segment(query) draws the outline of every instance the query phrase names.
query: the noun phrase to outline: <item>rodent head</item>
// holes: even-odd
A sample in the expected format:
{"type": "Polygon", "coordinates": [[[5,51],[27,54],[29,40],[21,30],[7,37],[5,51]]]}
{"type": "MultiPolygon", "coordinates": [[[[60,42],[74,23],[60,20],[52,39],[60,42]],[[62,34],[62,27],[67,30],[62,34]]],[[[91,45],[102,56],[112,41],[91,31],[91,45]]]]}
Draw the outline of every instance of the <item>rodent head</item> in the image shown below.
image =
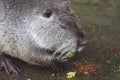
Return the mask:
{"type": "Polygon", "coordinates": [[[33,40],[34,46],[45,49],[57,52],[64,52],[71,51],[75,52],[82,49],[84,44],[86,43],[85,36],[84,37],[84,32],[80,26],[79,22],[79,18],[78,17],[70,7],[70,5],[68,1],[56,0],[39,0],[38,5],[35,6],[32,11],[29,12],[27,17],[26,18],[28,22],[27,26],[29,26],[29,28],[27,30],[30,35],[32,42],[33,40]]]}

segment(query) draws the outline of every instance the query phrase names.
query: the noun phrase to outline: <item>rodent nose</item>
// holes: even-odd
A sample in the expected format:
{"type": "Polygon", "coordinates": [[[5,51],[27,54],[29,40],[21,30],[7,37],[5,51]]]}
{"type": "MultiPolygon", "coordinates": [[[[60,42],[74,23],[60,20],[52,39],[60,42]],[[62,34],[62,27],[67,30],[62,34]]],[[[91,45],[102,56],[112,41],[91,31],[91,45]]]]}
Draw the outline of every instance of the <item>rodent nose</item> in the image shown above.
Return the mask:
{"type": "Polygon", "coordinates": [[[78,50],[78,52],[82,51],[86,45],[88,41],[85,37],[82,42],[80,44],[78,50]]]}
{"type": "Polygon", "coordinates": [[[84,46],[82,46],[78,48],[78,52],[81,52],[84,48],[84,46]]]}
{"type": "Polygon", "coordinates": [[[86,45],[88,41],[85,37],[82,42],[79,44],[83,45],[86,45]]]}

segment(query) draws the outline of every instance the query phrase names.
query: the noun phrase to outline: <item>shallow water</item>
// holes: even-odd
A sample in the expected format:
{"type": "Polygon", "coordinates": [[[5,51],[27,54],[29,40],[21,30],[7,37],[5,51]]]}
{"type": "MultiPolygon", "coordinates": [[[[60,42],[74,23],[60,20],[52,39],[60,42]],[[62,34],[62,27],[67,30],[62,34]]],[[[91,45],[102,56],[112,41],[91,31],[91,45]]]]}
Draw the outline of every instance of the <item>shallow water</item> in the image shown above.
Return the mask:
{"type": "MultiPolygon", "coordinates": [[[[102,71],[94,73],[94,74],[87,75],[81,74],[77,74],[75,79],[71,79],[74,80],[120,80],[120,73],[118,73],[114,71],[120,63],[120,23],[120,0],[81,0],[71,0],[73,9],[77,12],[76,13],[80,15],[81,20],[81,24],[84,28],[86,32],[89,42],[86,48],[77,56],[77,60],[81,61],[83,58],[94,63],[102,65],[103,69],[102,71]],[[115,47],[118,49],[114,52],[110,53],[108,50],[109,47],[115,47]],[[112,60],[110,61],[114,62],[114,65],[107,65],[105,62],[108,60],[112,60]]],[[[66,74],[66,72],[59,72],[60,76],[58,77],[53,77],[50,75],[54,72],[50,69],[47,69],[34,66],[31,66],[19,60],[15,60],[15,62],[14,63],[19,67],[21,71],[20,75],[14,75],[8,76],[4,71],[0,71],[0,80],[67,80],[65,76],[66,74]]]]}

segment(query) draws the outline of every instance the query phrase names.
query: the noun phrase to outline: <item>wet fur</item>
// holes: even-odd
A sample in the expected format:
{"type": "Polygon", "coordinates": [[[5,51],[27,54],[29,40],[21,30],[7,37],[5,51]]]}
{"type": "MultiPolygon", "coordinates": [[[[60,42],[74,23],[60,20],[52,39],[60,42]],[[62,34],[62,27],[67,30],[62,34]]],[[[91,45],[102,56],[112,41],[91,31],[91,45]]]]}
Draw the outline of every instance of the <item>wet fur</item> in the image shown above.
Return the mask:
{"type": "Polygon", "coordinates": [[[44,66],[53,64],[52,63],[52,59],[53,59],[52,55],[53,53],[56,54],[59,52],[63,53],[70,50],[74,52],[81,46],[81,44],[84,40],[84,32],[80,26],[79,28],[79,21],[78,16],[72,11],[69,5],[70,4],[64,4],[64,2],[60,0],[0,0],[0,54],[4,53],[3,52],[14,57],[20,58],[21,59],[31,64],[44,66]],[[48,8],[52,9],[54,12],[52,16],[48,19],[43,17],[42,15],[47,8],[48,10],[48,8]],[[62,26],[65,28],[64,29],[60,27],[62,26]]]}

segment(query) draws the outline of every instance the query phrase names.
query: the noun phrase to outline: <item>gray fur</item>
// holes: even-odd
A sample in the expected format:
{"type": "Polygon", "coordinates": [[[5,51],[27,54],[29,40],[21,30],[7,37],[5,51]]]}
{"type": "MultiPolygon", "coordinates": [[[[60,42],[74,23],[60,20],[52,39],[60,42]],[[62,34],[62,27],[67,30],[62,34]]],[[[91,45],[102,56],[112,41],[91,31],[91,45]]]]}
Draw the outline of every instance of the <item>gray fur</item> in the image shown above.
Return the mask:
{"type": "Polygon", "coordinates": [[[14,57],[19,58],[31,64],[39,65],[43,66],[47,65],[51,65],[52,63],[53,56],[59,52],[62,54],[65,54],[65,52],[70,51],[76,52],[80,47],[81,49],[84,47],[82,43],[86,43],[84,35],[84,31],[82,29],[79,24],[79,19],[78,17],[70,7],[69,3],[61,0],[0,0],[0,53],[4,53],[3,52],[14,57]],[[47,9],[51,9],[53,13],[49,18],[44,17],[43,15],[44,13],[47,9]]]}

